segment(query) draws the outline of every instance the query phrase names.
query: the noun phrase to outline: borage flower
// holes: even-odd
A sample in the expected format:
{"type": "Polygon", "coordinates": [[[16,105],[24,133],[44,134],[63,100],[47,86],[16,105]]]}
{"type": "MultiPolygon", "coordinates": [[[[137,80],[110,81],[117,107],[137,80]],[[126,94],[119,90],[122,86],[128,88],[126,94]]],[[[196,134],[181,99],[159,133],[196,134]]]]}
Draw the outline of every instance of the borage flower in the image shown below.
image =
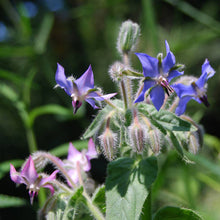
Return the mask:
{"type": "Polygon", "coordinates": [[[41,187],[45,188],[49,188],[52,194],[54,193],[54,189],[52,184],[51,181],[52,181],[56,178],[56,174],[60,171],[56,170],[51,174],[51,175],[47,177],[43,177],[37,173],[34,164],[34,162],[31,156],[29,156],[29,158],[20,173],[16,171],[16,170],[12,164],[10,164],[10,174],[11,180],[18,184],[25,184],[29,190],[30,201],[32,205],[35,194],[37,196],[38,193],[41,187]]]}
{"type": "MultiPolygon", "coordinates": [[[[91,137],[88,143],[88,149],[89,150],[80,152],[74,147],[72,143],[69,143],[69,148],[68,153],[67,160],[64,160],[64,166],[66,169],[73,182],[77,184],[79,180],[78,167],[82,169],[83,171],[87,172],[91,169],[91,165],[90,160],[98,156],[95,148],[95,145],[91,137]]],[[[68,183],[71,187],[71,184],[68,180],[68,183]]]]}
{"type": "Polygon", "coordinates": [[[68,77],[67,79],[65,74],[64,69],[61,65],[57,63],[57,69],[56,73],[55,78],[57,84],[56,87],[58,86],[65,90],[65,91],[72,99],[72,105],[74,110],[74,114],[75,114],[82,104],[84,100],[90,104],[94,109],[98,108],[95,104],[94,100],[101,101],[108,99],[109,99],[117,94],[116,93],[112,93],[107,95],[104,95],[100,94],[96,88],[94,88],[94,78],[92,69],[90,65],[86,72],[79,78],[75,80],[73,77],[68,77]]]}
{"type": "Polygon", "coordinates": [[[170,51],[169,45],[167,41],[165,41],[166,49],[166,57],[162,60],[161,54],[158,58],[155,58],[143,53],[136,53],[142,65],[143,69],[143,74],[145,78],[143,87],[142,91],[138,97],[135,101],[135,103],[140,102],[144,100],[146,91],[151,88],[150,95],[152,102],[158,111],[159,111],[164,101],[165,96],[164,91],[169,95],[174,92],[173,88],[169,85],[169,82],[175,77],[177,77],[183,74],[183,72],[179,72],[178,69],[179,68],[175,63],[175,58],[174,54],[170,51]]]}
{"type": "Polygon", "coordinates": [[[173,85],[173,87],[175,90],[180,99],[179,103],[176,109],[176,114],[179,115],[183,114],[185,111],[187,103],[192,99],[193,99],[199,103],[204,103],[208,108],[209,104],[207,98],[206,92],[207,90],[207,86],[206,84],[207,80],[213,76],[214,76],[215,72],[215,71],[210,65],[208,59],[206,59],[202,66],[202,73],[198,80],[196,82],[194,81],[189,85],[179,84],[173,85]]]}

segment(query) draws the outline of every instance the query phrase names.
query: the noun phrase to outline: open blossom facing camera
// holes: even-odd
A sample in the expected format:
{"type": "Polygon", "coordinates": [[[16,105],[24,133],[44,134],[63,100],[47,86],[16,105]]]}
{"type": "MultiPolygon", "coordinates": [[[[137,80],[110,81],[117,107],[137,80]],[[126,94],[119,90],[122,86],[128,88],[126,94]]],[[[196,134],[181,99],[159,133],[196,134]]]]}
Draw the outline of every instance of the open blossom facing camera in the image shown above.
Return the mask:
{"type": "Polygon", "coordinates": [[[209,104],[207,99],[206,90],[207,90],[206,85],[207,80],[212,77],[215,73],[215,71],[210,65],[208,59],[206,59],[202,66],[202,73],[200,77],[196,82],[194,80],[190,85],[178,84],[174,85],[173,87],[175,90],[180,99],[178,106],[176,109],[176,114],[179,115],[183,114],[185,111],[187,103],[192,99],[193,99],[199,103],[204,103],[208,108],[209,104]]]}
{"type": "Polygon", "coordinates": [[[74,114],[75,114],[82,104],[84,100],[90,104],[94,109],[98,108],[95,104],[94,100],[101,101],[108,99],[109,99],[117,94],[113,93],[105,95],[100,94],[96,88],[94,88],[94,79],[93,72],[91,66],[91,64],[89,67],[83,75],[79,78],[75,80],[73,77],[68,77],[67,79],[65,74],[64,69],[61,65],[57,63],[57,69],[56,73],[55,78],[57,84],[56,86],[60,87],[65,90],[65,91],[72,99],[72,105],[74,110],[74,114]]]}
{"type": "Polygon", "coordinates": [[[159,111],[164,101],[165,96],[164,91],[169,95],[170,93],[174,92],[173,88],[169,86],[169,82],[175,77],[177,77],[183,74],[183,72],[178,71],[178,67],[175,66],[175,58],[174,54],[170,51],[169,45],[167,41],[165,41],[166,49],[166,57],[162,60],[155,58],[143,53],[136,53],[142,65],[143,69],[143,74],[145,78],[142,92],[140,94],[136,100],[135,99],[135,103],[140,102],[144,100],[146,91],[151,88],[150,95],[152,102],[158,111],[159,111]]]}
{"type": "Polygon", "coordinates": [[[10,164],[10,174],[11,180],[18,184],[25,184],[29,190],[30,201],[32,205],[33,204],[33,200],[35,195],[37,195],[41,187],[45,188],[49,188],[52,194],[54,193],[54,189],[52,184],[51,181],[52,181],[56,178],[56,174],[59,172],[58,170],[54,171],[51,175],[47,177],[43,177],[37,173],[35,168],[34,166],[34,162],[31,156],[30,156],[20,173],[16,171],[16,170],[12,164],[10,164]]]}
{"type": "MultiPolygon", "coordinates": [[[[71,142],[69,145],[69,148],[68,153],[67,160],[64,161],[64,165],[69,175],[73,181],[73,182],[77,184],[79,180],[77,168],[77,163],[82,170],[86,172],[90,170],[91,169],[91,165],[90,160],[96,157],[97,155],[94,142],[93,141],[91,137],[88,143],[88,149],[86,152],[84,151],[81,152],[76,149],[71,142]]],[[[71,183],[68,182],[68,183],[71,187],[71,183]]]]}

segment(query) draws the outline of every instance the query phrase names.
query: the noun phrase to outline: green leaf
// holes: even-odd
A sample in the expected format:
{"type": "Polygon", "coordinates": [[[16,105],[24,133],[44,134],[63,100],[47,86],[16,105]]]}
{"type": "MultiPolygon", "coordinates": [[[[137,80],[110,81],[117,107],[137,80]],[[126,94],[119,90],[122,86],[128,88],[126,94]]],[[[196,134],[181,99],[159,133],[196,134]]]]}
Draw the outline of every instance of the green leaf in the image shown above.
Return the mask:
{"type": "Polygon", "coordinates": [[[4,79],[6,79],[14,83],[14,84],[21,85],[25,79],[26,78],[22,77],[15,73],[4,69],[0,69],[0,77],[4,79]]]}
{"type": "MultiPolygon", "coordinates": [[[[53,104],[48,104],[48,105],[37,107],[30,112],[29,117],[29,122],[30,126],[32,126],[36,118],[42,115],[49,114],[59,115],[64,116],[67,118],[76,118],[82,116],[82,114],[75,115],[74,116],[72,110],[66,108],[59,105],[53,104]]],[[[82,113],[82,111],[80,112],[82,113]]]]}
{"type": "Polygon", "coordinates": [[[97,188],[93,195],[92,200],[93,203],[98,206],[98,207],[103,214],[105,214],[106,209],[105,200],[105,186],[100,186],[102,187],[97,188]]]}
{"type": "Polygon", "coordinates": [[[47,42],[49,38],[50,32],[51,32],[54,21],[54,17],[53,14],[46,14],[46,16],[44,17],[40,27],[34,43],[35,43],[34,47],[37,53],[41,54],[46,51],[47,42]]]}
{"type": "Polygon", "coordinates": [[[34,55],[35,53],[32,47],[30,46],[15,46],[1,45],[0,48],[0,57],[4,58],[15,57],[29,57],[34,55]]]}
{"type": "Polygon", "coordinates": [[[139,111],[145,114],[146,114],[147,118],[149,116],[151,120],[151,117],[159,123],[163,128],[168,130],[171,131],[196,131],[197,129],[197,128],[188,122],[180,118],[173,113],[170,112],[162,109],[159,111],[157,111],[153,105],[143,104],[145,103],[140,103],[138,106],[139,111]]]}
{"type": "Polygon", "coordinates": [[[107,219],[139,219],[142,209],[144,203],[148,195],[148,190],[149,188],[155,180],[157,175],[157,162],[156,157],[150,157],[144,160],[138,161],[131,158],[121,158],[112,162],[108,166],[108,173],[106,181],[106,189],[107,219]]]}
{"type": "Polygon", "coordinates": [[[192,210],[184,208],[174,207],[168,206],[159,210],[154,217],[153,220],[187,220],[202,220],[202,219],[197,213],[192,210]]]}
{"type": "MultiPolygon", "coordinates": [[[[58,157],[60,157],[66,155],[67,155],[68,150],[69,146],[69,143],[66,143],[62,145],[55,148],[50,151],[50,153],[58,157]]],[[[74,141],[72,142],[75,148],[79,150],[86,149],[88,148],[88,140],[81,140],[77,141],[74,141]]]]}
{"type": "Polygon", "coordinates": [[[0,194],[0,208],[18,207],[26,205],[26,200],[21,198],[9,196],[8,195],[4,195],[0,194]]]}
{"type": "Polygon", "coordinates": [[[177,151],[180,156],[183,157],[183,154],[184,156],[183,150],[177,138],[174,134],[173,132],[169,132],[170,136],[170,140],[172,141],[174,147],[177,151]]]}
{"type": "Polygon", "coordinates": [[[84,199],[82,195],[83,191],[83,187],[80,187],[77,189],[76,190],[69,200],[68,205],[68,206],[73,208],[76,207],[77,203],[80,201],[84,201],[84,199]]]}
{"type": "Polygon", "coordinates": [[[195,162],[200,166],[206,169],[213,174],[217,176],[217,179],[218,177],[220,181],[220,166],[214,162],[210,160],[207,158],[203,157],[203,156],[198,154],[196,155],[193,154],[188,152],[184,152],[189,159],[195,162]]]}
{"type": "Polygon", "coordinates": [[[9,99],[12,103],[15,102],[17,102],[19,98],[17,93],[11,88],[7,85],[3,83],[0,83],[0,94],[2,94],[5,98],[9,99]]]}
{"type": "Polygon", "coordinates": [[[14,167],[20,167],[23,163],[25,161],[21,160],[11,160],[9,161],[5,161],[1,163],[0,164],[0,180],[3,176],[4,177],[5,174],[9,173],[10,169],[10,163],[13,164],[14,167]]]}

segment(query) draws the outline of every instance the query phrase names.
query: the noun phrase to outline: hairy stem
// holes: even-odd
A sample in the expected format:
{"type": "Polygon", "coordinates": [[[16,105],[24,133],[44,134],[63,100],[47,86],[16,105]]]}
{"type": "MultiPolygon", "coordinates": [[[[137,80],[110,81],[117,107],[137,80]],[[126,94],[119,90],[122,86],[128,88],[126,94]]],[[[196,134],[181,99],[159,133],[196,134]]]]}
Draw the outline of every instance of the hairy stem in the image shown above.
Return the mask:
{"type": "Polygon", "coordinates": [[[57,158],[54,156],[48,153],[46,153],[42,152],[41,155],[46,158],[50,160],[61,172],[69,182],[73,188],[77,188],[76,184],[73,181],[67,172],[65,168],[63,168],[62,164],[60,162],[59,158],[57,158]]]}
{"type": "MultiPolygon", "coordinates": [[[[125,79],[126,89],[126,96],[127,94],[126,98],[127,96],[128,107],[131,108],[132,104],[132,96],[133,98],[132,94],[133,96],[131,81],[130,79],[126,77],[125,79]]],[[[124,53],[123,56],[123,62],[126,67],[129,67],[130,65],[129,59],[129,55],[126,53],[124,53]]]]}
{"type": "Polygon", "coordinates": [[[126,112],[128,105],[126,90],[124,80],[121,81],[121,87],[120,85],[121,89],[121,93],[123,98],[124,104],[124,108],[126,112]]]}
{"type": "Polygon", "coordinates": [[[77,168],[77,172],[79,180],[80,185],[82,185],[84,190],[83,191],[83,195],[86,200],[87,204],[88,207],[92,214],[95,218],[95,219],[99,220],[103,220],[105,219],[103,215],[97,207],[93,204],[91,199],[89,195],[87,193],[84,186],[83,180],[81,174],[81,169],[80,164],[78,161],[76,167],[77,168]]]}

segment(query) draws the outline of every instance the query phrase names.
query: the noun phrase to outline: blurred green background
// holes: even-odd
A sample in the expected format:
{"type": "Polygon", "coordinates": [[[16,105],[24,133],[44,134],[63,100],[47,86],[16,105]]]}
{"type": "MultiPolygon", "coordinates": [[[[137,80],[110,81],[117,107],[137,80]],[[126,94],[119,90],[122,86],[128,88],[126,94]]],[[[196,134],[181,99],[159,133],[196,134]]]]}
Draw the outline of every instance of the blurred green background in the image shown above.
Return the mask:
{"type": "MultiPolygon", "coordinates": [[[[2,195],[10,195],[28,199],[28,194],[23,186],[16,190],[14,183],[9,178],[7,161],[14,160],[18,167],[23,159],[27,157],[29,153],[37,149],[48,151],[69,141],[78,140],[96,113],[91,107],[85,104],[73,117],[70,98],[60,89],[54,89],[56,65],[57,61],[65,67],[66,74],[80,77],[91,63],[94,72],[95,84],[101,87],[106,93],[115,92],[116,86],[109,80],[108,69],[111,64],[120,57],[116,50],[116,41],[119,28],[122,22],[129,19],[140,24],[141,34],[137,52],[144,52],[152,56],[156,56],[158,52],[165,52],[164,39],[168,41],[177,61],[186,65],[185,75],[201,76],[201,66],[207,57],[212,67],[216,70],[216,74],[209,82],[208,97],[210,104],[209,109],[191,100],[187,108],[187,113],[204,126],[206,134],[204,141],[204,147],[196,158],[190,158],[197,163],[193,165],[187,165],[172,153],[160,158],[162,171],[155,186],[154,200],[155,204],[155,210],[165,204],[174,204],[195,209],[207,219],[220,219],[220,212],[218,206],[220,202],[220,166],[219,162],[220,142],[220,117],[219,113],[220,101],[220,64],[220,9],[218,0],[162,0],[65,0],[53,0],[17,1],[0,0],[0,163],[0,219],[14,219],[13,215],[19,215],[22,219],[34,218],[38,206],[36,202],[32,209],[28,202],[11,200],[2,195]],[[14,204],[18,208],[11,208],[14,204]]],[[[141,67],[137,58],[132,55],[133,67],[141,71],[141,67]]]]}

